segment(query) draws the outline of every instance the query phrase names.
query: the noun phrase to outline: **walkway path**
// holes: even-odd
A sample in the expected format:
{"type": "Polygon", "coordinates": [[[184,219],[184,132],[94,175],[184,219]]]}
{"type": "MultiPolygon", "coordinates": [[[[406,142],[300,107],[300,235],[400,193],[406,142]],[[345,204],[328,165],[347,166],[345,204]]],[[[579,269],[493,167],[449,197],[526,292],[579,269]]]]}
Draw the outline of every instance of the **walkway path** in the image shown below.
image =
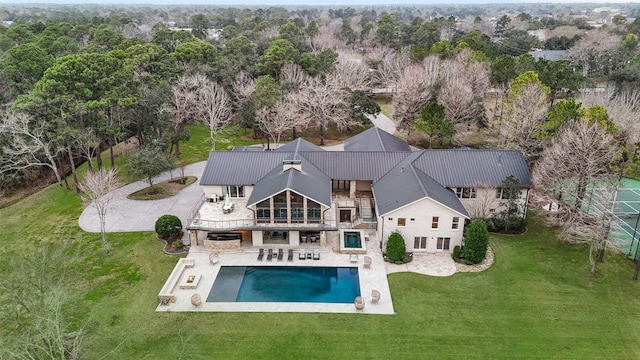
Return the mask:
{"type": "MultiPolygon", "coordinates": [[[[206,163],[204,161],[185,166],[185,175],[198,177],[198,181],[181,190],[178,194],[166,199],[144,201],[127,199],[128,195],[149,186],[147,181],[140,181],[123,186],[112,193],[114,197],[111,202],[106,218],[106,231],[111,232],[154,231],[156,220],[161,216],[167,214],[176,215],[183,221],[188,216],[190,211],[202,194],[202,189],[198,184],[206,163]]],[[[79,225],[85,232],[101,232],[96,208],[91,205],[84,210],[79,219],[79,225]]],[[[170,179],[170,174],[167,172],[156,178],[155,183],[170,179]]],[[[173,175],[177,176],[177,170],[173,170],[173,175]]]]}

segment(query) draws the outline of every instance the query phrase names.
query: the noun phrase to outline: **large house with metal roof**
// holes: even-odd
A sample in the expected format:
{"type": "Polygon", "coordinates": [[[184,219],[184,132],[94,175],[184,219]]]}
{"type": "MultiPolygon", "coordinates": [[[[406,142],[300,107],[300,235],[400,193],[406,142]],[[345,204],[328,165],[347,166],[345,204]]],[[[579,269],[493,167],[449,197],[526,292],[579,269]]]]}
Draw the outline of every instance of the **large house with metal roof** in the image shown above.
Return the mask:
{"type": "Polygon", "coordinates": [[[246,147],[233,151],[212,151],[200,181],[204,195],[186,223],[193,244],[215,247],[234,247],[242,243],[257,246],[273,245],[295,247],[322,245],[338,240],[342,252],[366,252],[365,238],[375,235],[383,244],[393,231],[399,231],[404,237],[408,251],[446,252],[461,244],[465,222],[473,217],[488,217],[501,209],[501,183],[507,176],[515,176],[522,188],[521,204],[524,217],[528,192],[532,185],[529,172],[521,152],[513,150],[481,150],[465,149],[412,151],[406,142],[377,128],[373,128],[344,141],[344,151],[327,151],[300,138],[273,151],[250,151],[246,147]],[[364,241],[346,241],[355,235],[364,241]]]}

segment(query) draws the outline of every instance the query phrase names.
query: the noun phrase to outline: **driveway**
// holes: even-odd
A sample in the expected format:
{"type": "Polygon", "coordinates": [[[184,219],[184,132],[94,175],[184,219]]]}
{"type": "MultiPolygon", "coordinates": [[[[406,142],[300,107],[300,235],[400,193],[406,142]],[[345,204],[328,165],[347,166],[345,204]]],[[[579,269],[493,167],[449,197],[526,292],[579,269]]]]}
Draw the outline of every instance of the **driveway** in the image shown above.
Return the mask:
{"type": "MultiPolygon", "coordinates": [[[[113,198],[110,203],[106,218],[106,231],[111,232],[154,231],[156,221],[161,215],[169,214],[177,216],[184,222],[193,207],[203,193],[202,188],[197,184],[207,162],[203,161],[185,166],[185,175],[198,177],[198,181],[188,186],[172,197],[160,200],[154,200],[144,201],[127,199],[128,195],[149,186],[147,181],[140,181],[126,185],[112,192],[113,198]]],[[[96,208],[92,204],[84,209],[79,219],[79,225],[85,232],[100,232],[100,225],[96,208]]],[[[170,179],[170,175],[167,171],[153,181],[160,182],[170,179]]],[[[178,175],[178,170],[173,170],[174,177],[178,175]]]]}

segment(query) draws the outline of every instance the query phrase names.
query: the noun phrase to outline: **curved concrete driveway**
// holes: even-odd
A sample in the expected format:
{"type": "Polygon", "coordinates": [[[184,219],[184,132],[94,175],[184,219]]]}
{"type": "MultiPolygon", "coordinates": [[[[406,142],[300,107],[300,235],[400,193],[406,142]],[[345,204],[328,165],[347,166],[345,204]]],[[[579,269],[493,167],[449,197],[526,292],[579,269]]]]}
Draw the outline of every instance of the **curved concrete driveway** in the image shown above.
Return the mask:
{"type": "MultiPolygon", "coordinates": [[[[127,199],[127,195],[149,186],[147,181],[140,181],[126,185],[111,193],[113,197],[110,203],[106,218],[106,231],[111,232],[154,231],[155,223],[160,216],[167,214],[178,216],[183,222],[202,194],[202,188],[197,184],[207,162],[203,161],[185,166],[185,175],[198,177],[198,181],[188,186],[175,195],[167,199],[143,201],[127,199]]],[[[92,204],[84,209],[79,219],[79,225],[85,232],[100,232],[100,225],[96,208],[92,204]]],[[[169,171],[156,178],[154,182],[161,182],[170,178],[169,171]]],[[[175,177],[178,171],[173,171],[175,177]]]]}

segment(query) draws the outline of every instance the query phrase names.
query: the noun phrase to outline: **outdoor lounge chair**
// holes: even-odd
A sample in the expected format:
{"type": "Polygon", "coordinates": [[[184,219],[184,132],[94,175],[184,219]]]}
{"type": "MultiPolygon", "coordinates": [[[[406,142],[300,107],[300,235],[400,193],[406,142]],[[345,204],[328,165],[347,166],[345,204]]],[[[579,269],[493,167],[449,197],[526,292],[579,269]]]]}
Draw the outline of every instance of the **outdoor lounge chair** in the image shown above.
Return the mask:
{"type": "Polygon", "coordinates": [[[320,253],[319,249],[314,249],[313,252],[313,260],[320,260],[320,253]]]}
{"type": "Polygon", "coordinates": [[[257,259],[258,261],[262,261],[264,256],[264,250],[265,249],[261,248],[260,247],[259,252],[257,259]]]}
{"type": "Polygon", "coordinates": [[[380,292],[377,290],[373,289],[371,295],[371,302],[372,304],[376,304],[379,302],[380,298],[380,292]]]}
{"type": "Polygon", "coordinates": [[[368,256],[365,256],[364,259],[364,268],[370,268],[372,262],[372,258],[368,256]]]}
{"type": "Polygon", "coordinates": [[[270,249],[268,250],[267,261],[271,261],[273,257],[273,249],[270,249]]]}
{"type": "Polygon", "coordinates": [[[362,296],[357,296],[354,300],[354,305],[357,311],[363,311],[365,307],[365,303],[364,298],[360,297],[362,296]]]}
{"type": "Polygon", "coordinates": [[[288,261],[292,262],[293,260],[293,249],[289,249],[288,252],[288,261]]]}
{"type": "Polygon", "coordinates": [[[305,260],[306,258],[306,250],[301,248],[300,250],[299,248],[299,260],[305,260]]]}
{"type": "Polygon", "coordinates": [[[283,250],[281,247],[279,250],[278,248],[278,252],[277,259],[278,261],[282,261],[283,259],[283,250]]]}

